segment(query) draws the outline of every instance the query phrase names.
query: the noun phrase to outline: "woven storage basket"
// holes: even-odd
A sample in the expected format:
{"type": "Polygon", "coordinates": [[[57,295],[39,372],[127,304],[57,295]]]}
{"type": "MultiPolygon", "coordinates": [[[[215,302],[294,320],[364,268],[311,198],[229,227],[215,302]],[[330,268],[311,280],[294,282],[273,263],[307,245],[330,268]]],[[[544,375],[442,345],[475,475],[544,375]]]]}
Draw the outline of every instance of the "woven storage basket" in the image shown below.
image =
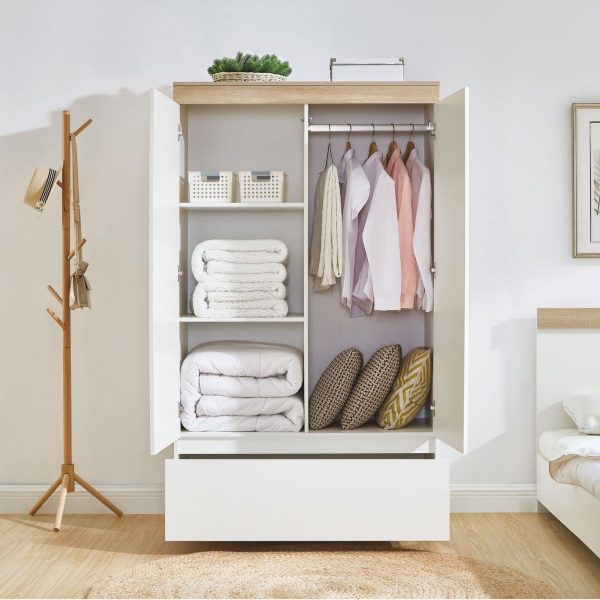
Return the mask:
{"type": "Polygon", "coordinates": [[[220,72],[212,75],[213,81],[216,82],[230,81],[253,82],[257,82],[261,81],[268,82],[282,82],[287,80],[285,76],[269,73],[236,72],[220,72]]]}
{"type": "Polygon", "coordinates": [[[223,171],[212,173],[205,173],[191,170],[188,174],[188,195],[189,203],[228,203],[237,200],[237,174],[230,171],[223,171]]]}
{"type": "Polygon", "coordinates": [[[244,203],[276,203],[285,201],[285,174],[281,171],[239,171],[240,202],[244,203]]]}

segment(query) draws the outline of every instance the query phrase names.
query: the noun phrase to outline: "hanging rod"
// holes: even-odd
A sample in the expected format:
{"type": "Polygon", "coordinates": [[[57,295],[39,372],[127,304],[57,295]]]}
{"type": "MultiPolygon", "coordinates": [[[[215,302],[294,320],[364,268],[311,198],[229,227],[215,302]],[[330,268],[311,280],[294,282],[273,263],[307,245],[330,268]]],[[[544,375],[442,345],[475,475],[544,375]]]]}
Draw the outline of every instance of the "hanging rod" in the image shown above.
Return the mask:
{"type": "Polygon", "coordinates": [[[371,133],[375,132],[398,133],[426,133],[435,134],[435,124],[429,122],[424,124],[383,124],[379,123],[369,124],[309,124],[308,131],[312,133],[371,133]]]}

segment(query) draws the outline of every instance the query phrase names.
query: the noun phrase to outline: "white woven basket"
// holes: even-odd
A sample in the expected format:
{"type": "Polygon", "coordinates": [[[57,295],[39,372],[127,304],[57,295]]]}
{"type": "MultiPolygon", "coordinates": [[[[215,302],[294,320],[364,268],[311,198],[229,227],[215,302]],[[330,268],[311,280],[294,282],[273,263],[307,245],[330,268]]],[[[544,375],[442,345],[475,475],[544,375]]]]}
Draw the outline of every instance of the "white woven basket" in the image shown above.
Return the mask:
{"type": "Polygon", "coordinates": [[[221,72],[212,75],[213,82],[231,81],[254,82],[258,81],[273,82],[282,82],[287,80],[285,76],[269,73],[236,72],[221,72]]]}
{"type": "Polygon", "coordinates": [[[285,201],[285,173],[281,171],[239,171],[240,202],[245,203],[273,203],[285,201]]]}
{"type": "Polygon", "coordinates": [[[188,189],[189,203],[227,203],[235,201],[237,197],[237,174],[230,171],[221,171],[213,173],[205,173],[191,170],[188,174],[188,189]]]}

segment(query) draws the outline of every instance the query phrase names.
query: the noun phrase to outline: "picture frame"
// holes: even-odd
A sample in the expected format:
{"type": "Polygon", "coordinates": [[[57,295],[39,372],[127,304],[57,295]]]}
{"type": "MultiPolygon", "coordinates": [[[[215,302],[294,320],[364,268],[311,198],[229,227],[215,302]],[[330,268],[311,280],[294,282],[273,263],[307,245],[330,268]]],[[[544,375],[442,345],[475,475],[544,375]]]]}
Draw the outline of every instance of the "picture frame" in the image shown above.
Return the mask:
{"type": "Polygon", "coordinates": [[[573,103],[572,108],[573,146],[573,258],[600,258],[600,104],[584,103],[573,103]]]}

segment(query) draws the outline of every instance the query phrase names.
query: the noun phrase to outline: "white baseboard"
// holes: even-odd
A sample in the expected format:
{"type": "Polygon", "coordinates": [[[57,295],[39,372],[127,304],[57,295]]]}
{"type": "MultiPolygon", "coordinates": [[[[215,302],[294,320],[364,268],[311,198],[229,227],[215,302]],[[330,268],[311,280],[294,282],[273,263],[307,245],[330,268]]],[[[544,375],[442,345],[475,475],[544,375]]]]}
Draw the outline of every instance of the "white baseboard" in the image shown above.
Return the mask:
{"type": "Polygon", "coordinates": [[[455,484],[450,486],[450,497],[451,513],[477,513],[518,512],[537,512],[536,484],[455,484]]]}
{"type": "MultiPolygon", "coordinates": [[[[164,489],[162,485],[96,485],[98,490],[127,514],[162,514],[164,510],[164,489]]],[[[48,485],[0,485],[0,514],[26,514],[39,497],[47,490],[48,485]]],[[[65,514],[96,514],[111,513],[108,509],[80,486],[76,486],[75,492],[68,494],[65,514]]],[[[55,513],[58,495],[57,491],[44,505],[39,514],[55,513]]]]}
{"type": "MultiPolygon", "coordinates": [[[[536,512],[537,506],[535,484],[454,484],[450,488],[451,511],[455,513],[517,512],[536,512]]],[[[97,489],[126,513],[131,514],[162,514],[164,510],[164,490],[162,485],[98,485],[97,489]]],[[[35,502],[47,489],[47,485],[9,485],[0,485],[0,514],[26,514],[35,502]]],[[[68,496],[66,514],[99,514],[109,512],[105,507],[81,488],[76,486],[76,491],[68,496]]],[[[45,505],[39,513],[54,513],[58,494],[54,495],[45,505]]]]}

